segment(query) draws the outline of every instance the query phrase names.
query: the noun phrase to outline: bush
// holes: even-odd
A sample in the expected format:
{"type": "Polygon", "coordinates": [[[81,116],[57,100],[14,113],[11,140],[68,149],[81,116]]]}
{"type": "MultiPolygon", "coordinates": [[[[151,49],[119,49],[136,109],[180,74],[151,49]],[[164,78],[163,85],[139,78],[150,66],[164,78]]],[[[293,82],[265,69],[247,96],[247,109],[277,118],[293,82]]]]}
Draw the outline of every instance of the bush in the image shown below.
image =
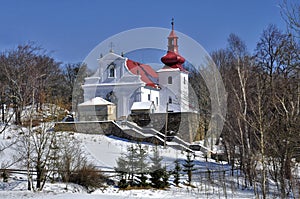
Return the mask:
{"type": "Polygon", "coordinates": [[[127,179],[121,179],[118,184],[118,187],[121,189],[126,189],[129,185],[126,180],[127,179]]]}
{"type": "Polygon", "coordinates": [[[75,171],[71,173],[69,181],[70,182],[78,184],[84,187],[89,190],[93,190],[98,188],[103,187],[103,183],[104,183],[106,179],[104,175],[102,174],[100,170],[99,170],[94,166],[90,164],[89,165],[85,165],[75,171]]]}

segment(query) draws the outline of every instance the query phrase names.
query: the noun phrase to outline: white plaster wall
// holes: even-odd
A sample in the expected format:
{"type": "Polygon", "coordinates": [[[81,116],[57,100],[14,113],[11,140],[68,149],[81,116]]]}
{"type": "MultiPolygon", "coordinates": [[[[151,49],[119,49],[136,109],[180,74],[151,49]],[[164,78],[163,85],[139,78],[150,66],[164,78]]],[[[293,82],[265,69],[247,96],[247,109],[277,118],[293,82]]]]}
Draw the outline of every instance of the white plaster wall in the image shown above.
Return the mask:
{"type": "Polygon", "coordinates": [[[180,80],[181,84],[180,85],[181,91],[180,95],[181,93],[181,112],[185,112],[189,111],[189,97],[188,84],[189,86],[188,78],[188,74],[183,72],[181,72],[180,76],[180,80]]]}
{"type": "Polygon", "coordinates": [[[157,111],[159,110],[160,96],[160,91],[155,89],[143,87],[141,89],[141,102],[152,101],[153,101],[157,111]],[[156,99],[157,97],[158,99],[158,104],[157,106],[156,99]],[[148,95],[150,95],[150,100],[148,100],[148,95]]]}
{"type": "Polygon", "coordinates": [[[159,85],[160,85],[162,89],[160,93],[160,112],[165,112],[166,110],[166,105],[168,102],[170,96],[172,99],[172,104],[169,104],[169,106],[168,110],[171,111],[175,112],[179,112],[181,111],[182,97],[182,87],[183,81],[182,72],[178,69],[170,69],[166,70],[160,70],[158,71],[159,79],[159,85]],[[172,84],[168,84],[168,77],[172,76],[172,84]]]}

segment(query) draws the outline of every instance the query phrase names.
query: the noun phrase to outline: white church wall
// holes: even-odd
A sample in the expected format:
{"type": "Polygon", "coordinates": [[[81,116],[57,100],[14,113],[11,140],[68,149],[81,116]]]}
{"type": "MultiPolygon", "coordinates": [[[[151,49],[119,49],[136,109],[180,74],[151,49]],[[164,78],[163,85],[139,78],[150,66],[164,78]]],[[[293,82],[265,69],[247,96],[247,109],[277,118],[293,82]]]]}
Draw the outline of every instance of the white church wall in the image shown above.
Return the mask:
{"type": "Polygon", "coordinates": [[[159,109],[160,97],[160,91],[155,89],[144,87],[142,87],[141,90],[141,102],[143,102],[152,101],[154,104],[157,110],[159,109]]]}
{"type": "Polygon", "coordinates": [[[189,97],[188,84],[189,86],[188,77],[188,73],[181,72],[180,76],[180,80],[181,84],[180,85],[181,95],[180,99],[181,97],[181,112],[185,112],[189,111],[189,97]]]}
{"type": "Polygon", "coordinates": [[[182,72],[178,69],[162,69],[158,71],[159,79],[159,85],[163,88],[160,92],[160,112],[165,112],[166,110],[166,104],[168,103],[169,108],[167,109],[170,111],[177,112],[181,112],[182,96],[182,90],[183,77],[182,79],[181,74],[182,72]]]}
{"type": "Polygon", "coordinates": [[[125,73],[129,73],[128,72],[124,66],[125,64],[125,58],[115,58],[117,59],[113,59],[103,60],[101,64],[100,64],[102,68],[106,68],[105,69],[101,75],[101,79],[102,79],[101,83],[115,83],[123,77],[125,73]],[[111,69],[113,69],[113,75],[111,75],[111,69]]]}
{"type": "Polygon", "coordinates": [[[159,112],[164,113],[166,112],[167,105],[168,103],[168,111],[173,112],[180,112],[180,99],[167,87],[162,87],[162,89],[160,91],[160,97],[159,112]]]}

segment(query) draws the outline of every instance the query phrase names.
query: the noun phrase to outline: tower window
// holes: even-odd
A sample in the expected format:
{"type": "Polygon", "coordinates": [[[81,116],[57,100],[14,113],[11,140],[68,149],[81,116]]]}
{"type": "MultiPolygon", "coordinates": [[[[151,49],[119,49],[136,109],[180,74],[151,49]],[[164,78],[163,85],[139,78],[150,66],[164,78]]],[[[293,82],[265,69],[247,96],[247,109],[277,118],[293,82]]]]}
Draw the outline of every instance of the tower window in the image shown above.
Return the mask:
{"type": "Polygon", "coordinates": [[[148,101],[150,101],[151,97],[150,93],[149,95],[148,93],[148,101]]]}
{"type": "Polygon", "coordinates": [[[109,68],[109,76],[110,78],[114,78],[115,76],[115,66],[114,65],[110,65],[109,68]]]}
{"type": "Polygon", "coordinates": [[[168,78],[168,84],[172,84],[172,77],[170,75],[168,78]]]}
{"type": "Polygon", "coordinates": [[[169,98],[168,103],[171,104],[172,104],[172,97],[169,96],[169,98]]]}
{"type": "Polygon", "coordinates": [[[186,78],[184,76],[184,84],[186,84],[186,78]]]}
{"type": "Polygon", "coordinates": [[[158,107],[158,97],[156,97],[156,104],[158,107]]]}

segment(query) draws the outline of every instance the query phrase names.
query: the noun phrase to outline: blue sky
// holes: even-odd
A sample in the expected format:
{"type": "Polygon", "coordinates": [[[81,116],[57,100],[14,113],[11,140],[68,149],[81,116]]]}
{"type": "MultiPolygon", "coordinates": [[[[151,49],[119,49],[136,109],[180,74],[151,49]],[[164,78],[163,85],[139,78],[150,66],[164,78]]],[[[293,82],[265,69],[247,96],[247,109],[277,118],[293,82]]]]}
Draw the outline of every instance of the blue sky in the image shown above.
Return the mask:
{"type": "Polygon", "coordinates": [[[170,21],[173,16],[175,19],[175,29],[189,36],[197,41],[209,52],[226,47],[227,38],[230,33],[234,33],[241,37],[246,43],[250,52],[252,52],[263,30],[271,23],[276,25],[282,30],[286,29],[285,24],[280,15],[279,0],[250,0],[246,1],[240,0],[191,0],[187,1],[175,0],[171,1],[167,0],[162,1],[156,0],[107,0],[103,1],[99,0],[29,0],[25,1],[21,0],[0,0],[0,16],[1,20],[0,31],[0,51],[10,49],[29,41],[34,41],[49,51],[54,58],[65,63],[82,61],[93,48],[102,41],[113,35],[126,30],[143,27],[156,27],[171,28],[170,21]]]}

